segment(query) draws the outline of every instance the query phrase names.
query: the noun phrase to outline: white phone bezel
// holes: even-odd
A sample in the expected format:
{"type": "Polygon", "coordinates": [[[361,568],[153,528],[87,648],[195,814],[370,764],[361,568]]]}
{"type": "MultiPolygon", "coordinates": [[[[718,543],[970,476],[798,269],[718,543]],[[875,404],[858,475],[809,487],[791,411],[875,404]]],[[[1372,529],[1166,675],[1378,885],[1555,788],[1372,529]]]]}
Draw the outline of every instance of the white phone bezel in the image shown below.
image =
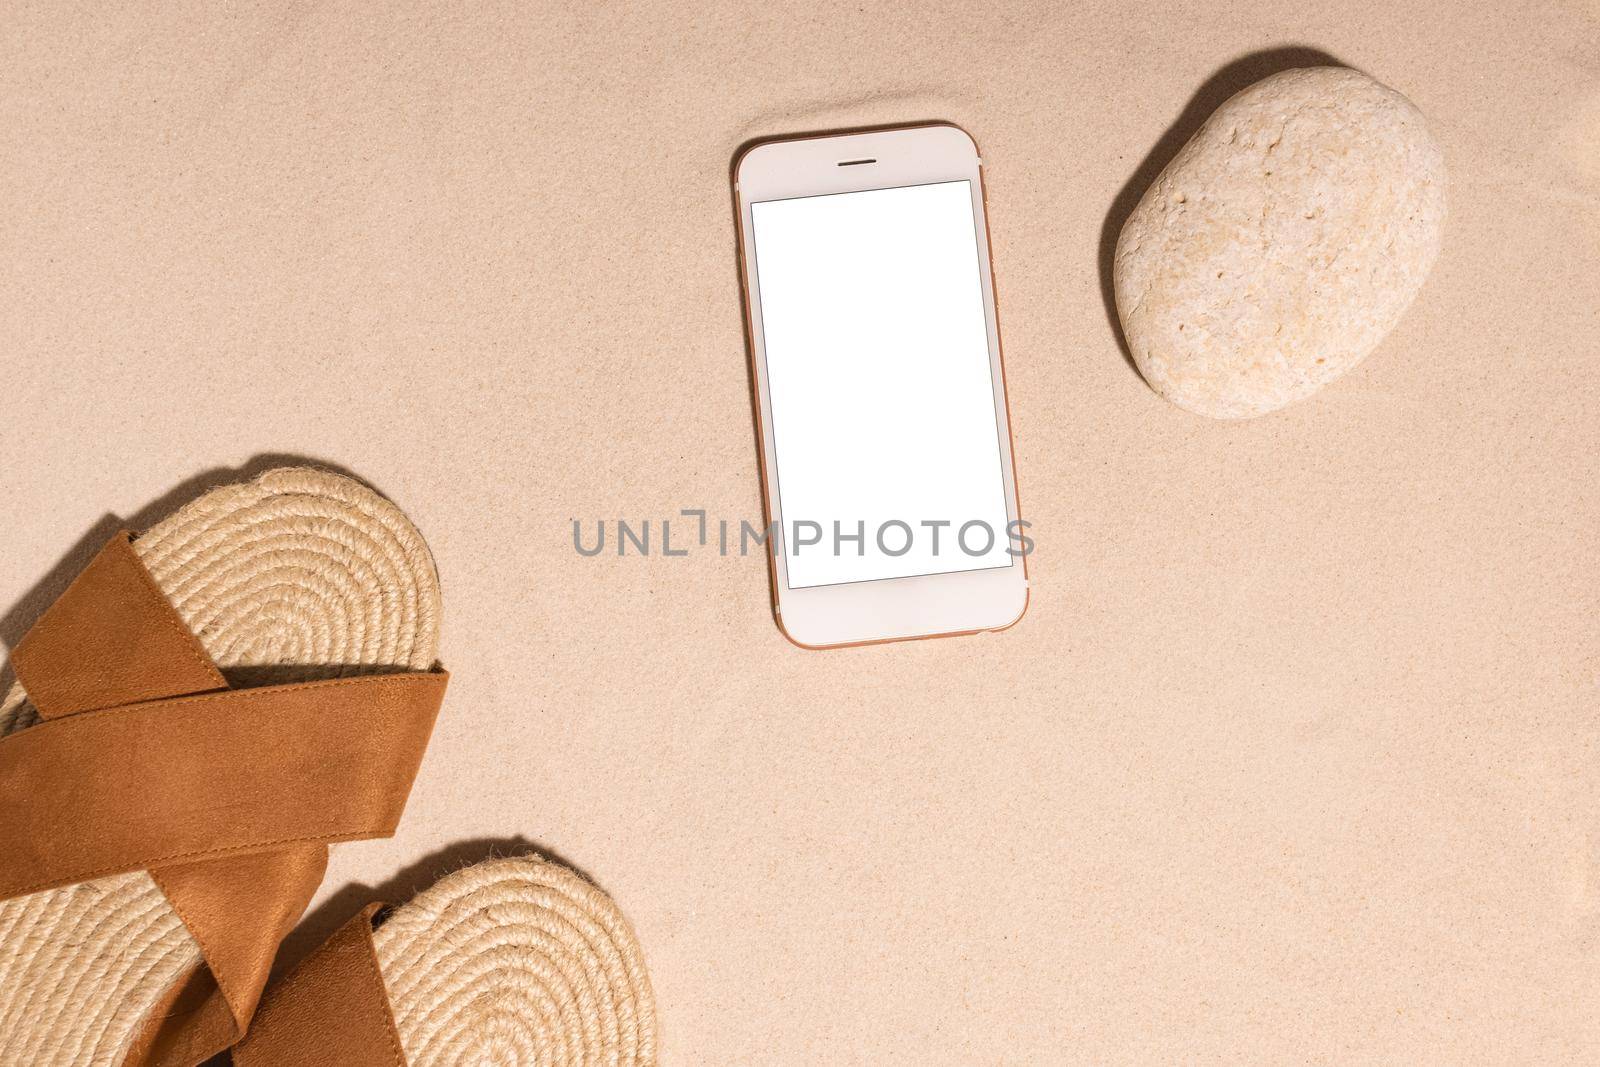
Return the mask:
{"type": "Polygon", "coordinates": [[[970,181],[999,438],[1008,524],[1020,522],[979,152],[971,136],[952,124],[927,125],[761,142],[746,149],[734,164],[734,184],[739,217],[739,245],[752,373],[754,378],[766,523],[774,531],[767,544],[776,620],[785,637],[804,648],[824,648],[999,630],[1016,623],[1026,610],[1029,595],[1025,556],[1017,555],[1009,567],[794,589],[788,587],[785,534],[777,476],[757,279],[758,268],[749,238],[753,202],[961,180],[970,181]],[[839,165],[867,158],[871,163],[839,165]]]}

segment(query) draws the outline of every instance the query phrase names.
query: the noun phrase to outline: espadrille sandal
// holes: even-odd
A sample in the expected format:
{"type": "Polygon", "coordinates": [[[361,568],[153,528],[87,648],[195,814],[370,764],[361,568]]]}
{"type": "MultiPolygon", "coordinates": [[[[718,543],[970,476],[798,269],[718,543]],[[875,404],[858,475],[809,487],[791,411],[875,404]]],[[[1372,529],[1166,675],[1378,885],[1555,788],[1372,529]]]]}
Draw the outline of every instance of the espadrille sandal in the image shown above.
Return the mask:
{"type": "Polygon", "coordinates": [[[362,910],[283,980],[269,988],[249,1034],[233,1051],[234,1067],[534,1067],[652,1067],[657,1062],[654,1001],[638,943],[626,919],[607,895],[567,867],[530,856],[486,861],[451,874],[387,916],[378,904],[362,910]]]}
{"type": "Polygon", "coordinates": [[[0,1025],[0,1063],[9,1067],[191,1067],[235,1042],[250,1023],[280,941],[300,916],[323,876],[330,842],[392,835],[430,733],[447,680],[436,667],[439,594],[433,563],[421,537],[397,508],[357,482],[325,472],[280,468],[251,482],[212,490],[136,538],[114,536],[12,652],[16,683],[0,703],[0,1025]]]}

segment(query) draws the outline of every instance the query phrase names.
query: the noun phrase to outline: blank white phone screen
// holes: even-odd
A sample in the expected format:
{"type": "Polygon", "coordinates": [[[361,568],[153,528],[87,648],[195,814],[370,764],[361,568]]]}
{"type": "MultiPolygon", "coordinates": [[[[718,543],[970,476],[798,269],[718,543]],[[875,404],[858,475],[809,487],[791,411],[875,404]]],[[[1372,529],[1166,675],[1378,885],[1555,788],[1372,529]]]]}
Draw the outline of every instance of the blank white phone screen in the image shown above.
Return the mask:
{"type": "Polygon", "coordinates": [[[756,202],[751,205],[756,288],[762,327],[777,478],[777,505],[790,589],[1012,566],[1005,492],[971,183],[963,181],[756,202]]]}

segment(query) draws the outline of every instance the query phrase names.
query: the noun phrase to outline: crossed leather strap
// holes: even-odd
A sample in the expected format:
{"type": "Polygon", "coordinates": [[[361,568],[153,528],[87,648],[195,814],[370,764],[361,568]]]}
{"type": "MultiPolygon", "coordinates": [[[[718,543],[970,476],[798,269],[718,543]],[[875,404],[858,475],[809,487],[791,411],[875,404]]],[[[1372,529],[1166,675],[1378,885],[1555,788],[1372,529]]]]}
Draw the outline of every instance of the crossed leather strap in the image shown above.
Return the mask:
{"type": "Polygon", "coordinates": [[[234,1067],[299,1067],[335,1063],[343,1067],[406,1067],[406,1061],[372,941],[373,923],[383,904],[371,904],[355,915],[322,946],[266,993],[248,1035],[232,1052],[234,1067]]]}
{"type": "Polygon", "coordinates": [[[117,534],[17,646],[10,662],[43,721],[0,740],[0,900],[125,872],[148,870],[200,947],[204,968],[165,997],[125,1062],[128,1067],[190,1067],[237,1042],[251,1023],[280,942],[299,919],[324,874],[329,842],[392,836],[433,727],[448,677],[444,671],[386,674],[232,690],[138,559],[125,532],[117,534]]]}

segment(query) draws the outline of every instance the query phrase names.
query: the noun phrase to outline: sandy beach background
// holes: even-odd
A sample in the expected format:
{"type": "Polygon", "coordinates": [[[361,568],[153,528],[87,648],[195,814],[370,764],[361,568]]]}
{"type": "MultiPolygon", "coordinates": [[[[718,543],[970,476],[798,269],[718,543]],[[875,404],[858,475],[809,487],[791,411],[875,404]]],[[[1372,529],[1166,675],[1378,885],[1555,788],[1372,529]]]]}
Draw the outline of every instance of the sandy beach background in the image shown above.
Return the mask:
{"type": "Polygon", "coordinates": [[[574,864],[614,894],[640,930],[659,998],[664,1061],[671,1064],[1572,1063],[1600,1059],[1600,340],[1600,9],[1593,3],[876,4],[20,4],[0,40],[0,497],[0,640],[12,645],[98,542],[110,514],[141,525],[213,484],[299,458],[353,472],[393,498],[427,535],[444,579],[450,696],[398,837],[337,848],[321,898],[287,953],[300,956],[368,898],[401,898],[451,867],[530,842],[574,864]],[[747,139],[802,130],[931,119],[960,122],[983,148],[1022,505],[1037,538],[1029,616],[1004,635],[813,654],[791,647],[771,623],[765,562],[696,547],[686,558],[579,557],[572,520],[758,519],[760,505],[727,169],[747,139]],[[1318,61],[1352,64],[1406,94],[1428,115],[1452,167],[1451,216],[1443,257],[1406,319],[1365,365],[1309,402],[1247,424],[1210,423],[1157,399],[1121,352],[1109,303],[1109,247],[1139,192],[1214,106],[1256,77],[1318,61]]]}

